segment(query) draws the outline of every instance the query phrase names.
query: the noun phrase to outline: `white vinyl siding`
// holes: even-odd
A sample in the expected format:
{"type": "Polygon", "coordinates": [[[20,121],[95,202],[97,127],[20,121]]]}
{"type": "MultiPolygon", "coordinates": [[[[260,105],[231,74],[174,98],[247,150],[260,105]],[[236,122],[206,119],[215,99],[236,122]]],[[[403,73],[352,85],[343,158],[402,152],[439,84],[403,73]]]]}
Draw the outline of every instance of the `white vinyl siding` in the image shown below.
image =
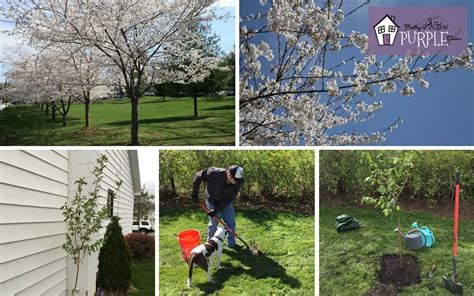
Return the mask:
{"type": "Polygon", "coordinates": [[[101,186],[101,194],[104,198],[101,202],[105,207],[107,204],[108,189],[115,191],[116,187],[115,181],[122,180],[122,184],[116,196],[115,195],[113,215],[120,217],[120,222],[122,229],[124,235],[128,233],[132,232],[133,208],[134,199],[132,179],[129,156],[126,150],[108,150],[101,153],[106,153],[108,160],[108,164],[104,172],[104,177],[101,186]]]}
{"type": "Polygon", "coordinates": [[[60,209],[67,199],[68,193],[68,151],[18,151],[0,151],[0,289],[1,295],[61,295],[66,293],[67,257],[62,247],[65,237],[66,228],[60,209]]]}
{"type": "MultiPolygon", "coordinates": [[[[116,191],[116,181],[121,180],[123,183],[114,200],[114,204],[113,215],[120,217],[120,222],[122,229],[124,235],[132,231],[133,207],[134,195],[132,179],[131,166],[128,152],[125,150],[107,150],[99,151],[95,150],[79,151],[73,150],[69,152],[69,183],[71,184],[69,190],[69,198],[72,198],[75,192],[74,181],[81,177],[88,176],[85,180],[89,183],[85,188],[86,193],[92,190],[92,183],[94,180],[91,173],[96,165],[96,160],[103,154],[107,155],[108,161],[99,189],[98,208],[107,207],[108,190],[116,191]]],[[[97,270],[98,258],[98,253],[84,258],[79,277],[79,285],[82,291],[87,291],[92,294],[95,289],[95,278],[97,270]]],[[[67,286],[70,290],[73,284],[74,268],[69,267],[67,286]]],[[[92,238],[97,239],[102,237],[110,220],[105,220],[99,233],[92,238]]]]}
{"type": "MultiPolygon", "coordinates": [[[[139,189],[133,181],[139,180],[139,176],[132,176],[133,171],[129,152],[124,150],[110,150],[102,151],[92,150],[70,151],[61,150],[57,151],[0,151],[0,295],[64,295],[72,288],[75,277],[75,266],[62,248],[66,235],[66,227],[60,207],[76,193],[75,181],[83,176],[88,184],[85,188],[85,194],[91,190],[94,179],[92,172],[101,153],[105,153],[109,159],[99,190],[98,208],[106,206],[108,190],[116,190],[116,181],[120,179],[123,183],[114,200],[113,215],[119,216],[124,235],[132,231],[134,193],[139,189]]],[[[82,293],[87,292],[90,296],[94,293],[98,253],[83,258],[78,285],[82,293]]],[[[93,239],[102,237],[109,220],[107,220],[98,234],[93,239]]]]}

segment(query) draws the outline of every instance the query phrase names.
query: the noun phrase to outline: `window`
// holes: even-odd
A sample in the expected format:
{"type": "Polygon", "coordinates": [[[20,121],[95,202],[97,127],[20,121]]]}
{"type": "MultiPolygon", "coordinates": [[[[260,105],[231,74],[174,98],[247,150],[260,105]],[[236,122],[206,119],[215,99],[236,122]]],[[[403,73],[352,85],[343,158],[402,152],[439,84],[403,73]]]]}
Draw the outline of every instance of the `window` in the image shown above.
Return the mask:
{"type": "Polygon", "coordinates": [[[378,30],[378,34],[384,33],[385,31],[385,26],[380,26],[376,29],[378,30]]]}
{"type": "Polygon", "coordinates": [[[392,25],[389,25],[388,32],[395,32],[396,31],[396,27],[392,25]]]}
{"type": "Polygon", "coordinates": [[[149,226],[149,223],[146,221],[142,221],[142,223],[141,221],[142,225],[149,226]]]}
{"type": "Polygon", "coordinates": [[[107,206],[108,212],[108,216],[110,219],[113,215],[114,203],[114,197],[115,199],[114,193],[113,191],[109,189],[108,191],[107,206]]]}
{"type": "Polygon", "coordinates": [[[135,226],[139,225],[139,222],[137,221],[133,221],[133,225],[135,226]]]}

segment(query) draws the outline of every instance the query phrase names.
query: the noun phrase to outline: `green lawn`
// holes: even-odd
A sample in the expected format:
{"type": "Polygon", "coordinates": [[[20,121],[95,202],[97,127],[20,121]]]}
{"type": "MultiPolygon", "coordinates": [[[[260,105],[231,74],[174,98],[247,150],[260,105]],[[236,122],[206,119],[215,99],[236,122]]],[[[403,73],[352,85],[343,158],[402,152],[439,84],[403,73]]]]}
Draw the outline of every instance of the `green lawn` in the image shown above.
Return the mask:
{"type": "Polygon", "coordinates": [[[133,286],[137,289],[137,293],[131,293],[131,295],[136,296],[146,296],[155,295],[155,268],[154,259],[140,262],[134,262],[133,269],[133,273],[132,282],[133,286]]]}
{"type": "Polygon", "coordinates": [[[201,210],[160,210],[160,264],[159,268],[160,276],[160,295],[202,295],[206,294],[227,295],[314,295],[314,217],[288,213],[278,213],[237,209],[237,232],[248,242],[254,239],[260,250],[265,254],[254,256],[244,249],[238,252],[224,248],[222,259],[223,269],[217,271],[213,268],[212,275],[215,283],[208,283],[205,272],[200,269],[196,269],[193,274],[193,286],[190,290],[186,286],[188,267],[181,257],[177,238],[177,234],[182,230],[194,228],[201,232],[201,242],[204,242],[207,229],[207,217],[201,210]]]}
{"type": "MultiPolygon", "coordinates": [[[[68,146],[83,145],[128,145],[130,141],[130,118],[131,108],[129,100],[125,98],[98,102],[91,105],[91,129],[84,129],[84,104],[76,103],[71,107],[68,126],[62,126],[59,112],[55,123],[40,110],[30,105],[19,105],[0,111],[0,145],[38,145],[45,146],[64,145],[68,146]]],[[[199,119],[193,119],[193,102],[192,98],[174,99],[168,99],[163,103],[159,97],[145,97],[140,100],[139,113],[139,139],[141,145],[213,145],[234,145],[235,123],[235,102],[233,97],[227,97],[217,101],[199,99],[198,103],[199,119]]]]}
{"type": "MultiPolygon", "coordinates": [[[[377,209],[364,209],[352,206],[332,205],[321,203],[320,211],[320,295],[362,295],[377,281],[375,272],[378,267],[379,257],[385,253],[398,253],[397,240],[393,230],[396,226],[396,217],[386,219],[377,209]],[[357,219],[361,220],[364,227],[355,231],[338,234],[335,229],[335,218],[342,213],[350,215],[357,219]]],[[[432,230],[436,238],[436,243],[432,248],[415,251],[404,249],[404,253],[416,255],[421,263],[421,283],[406,288],[400,295],[450,295],[444,287],[442,275],[451,275],[452,241],[452,220],[436,216],[430,213],[412,212],[402,212],[401,217],[402,228],[406,233],[412,223],[416,221],[421,225],[426,225],[432,230]],[[438,267],[432,279],[427,277],[433,263],[438,267]]],[[[474,221],[460,221],[459,228],[458,267],[458,276],[457,281],[464,285],[464,295],[474,295],[474,221]]]]}

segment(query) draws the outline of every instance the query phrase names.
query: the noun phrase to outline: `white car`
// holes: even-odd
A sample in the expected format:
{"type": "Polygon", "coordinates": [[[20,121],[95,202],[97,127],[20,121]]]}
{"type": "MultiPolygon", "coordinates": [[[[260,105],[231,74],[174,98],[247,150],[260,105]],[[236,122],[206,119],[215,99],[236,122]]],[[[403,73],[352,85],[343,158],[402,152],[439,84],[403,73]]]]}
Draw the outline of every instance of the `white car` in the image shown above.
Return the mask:
{"type": "Polygon", "coordinates": [[[132,230],[134,232],[138,232],[142,234],[147,234],[151,232],[154,232],[153,227],[149,220],[143,220],[137,221],[139,220],[135,220],[133,221],[132,230]]]}

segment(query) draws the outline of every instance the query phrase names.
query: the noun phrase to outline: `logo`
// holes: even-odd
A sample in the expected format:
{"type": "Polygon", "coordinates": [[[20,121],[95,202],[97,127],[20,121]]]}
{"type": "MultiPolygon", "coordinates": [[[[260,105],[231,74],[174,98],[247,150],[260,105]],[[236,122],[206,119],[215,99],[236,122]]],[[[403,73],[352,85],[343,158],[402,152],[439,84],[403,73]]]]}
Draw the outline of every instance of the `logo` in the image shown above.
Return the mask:
{"type": "Polygon", "coordinates": [[[395,22],[395,16],[391,16],[387,15],[382,19],[373,27],[375,31],[375,33],[377,37],[377,41],[379,46],[384,46],[388,45],[393,46],[397,32],[398,32],[399,27],[395,22]]]}
{"type": "Polygon", "coordinates": [[[466,51],[467,47],[467,12],[465,7],[369,7],[369,38],[368,49],[369,53],[373,54],[394,55],[392,54],[407,55],[433,55],[437,54],[454,55],[459,55],[466,51]]]}

